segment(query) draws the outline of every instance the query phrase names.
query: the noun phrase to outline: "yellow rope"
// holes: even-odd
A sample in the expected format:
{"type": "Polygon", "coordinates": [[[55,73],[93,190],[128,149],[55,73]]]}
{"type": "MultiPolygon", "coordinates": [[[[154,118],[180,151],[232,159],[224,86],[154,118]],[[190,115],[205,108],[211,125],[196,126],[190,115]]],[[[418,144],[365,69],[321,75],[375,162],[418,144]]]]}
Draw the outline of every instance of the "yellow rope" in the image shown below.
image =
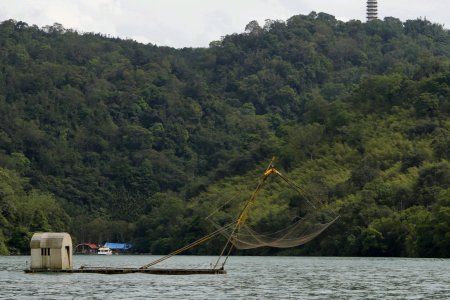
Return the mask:
{"type": "Polygon", "coordinates": [[[234,224],[232,223],[231,223],[219,229],[214,232],[207,235],[197,240],[192,243],[185,246],[168,254],[168,255],[162,257],[148,264],[141,267],[139,268],[141,269],[145,269],[157,264],[167,259],[187,250],[196,246],[199,244],[204,242],[212,238],[220,233],[224,230],[234,224]]]}

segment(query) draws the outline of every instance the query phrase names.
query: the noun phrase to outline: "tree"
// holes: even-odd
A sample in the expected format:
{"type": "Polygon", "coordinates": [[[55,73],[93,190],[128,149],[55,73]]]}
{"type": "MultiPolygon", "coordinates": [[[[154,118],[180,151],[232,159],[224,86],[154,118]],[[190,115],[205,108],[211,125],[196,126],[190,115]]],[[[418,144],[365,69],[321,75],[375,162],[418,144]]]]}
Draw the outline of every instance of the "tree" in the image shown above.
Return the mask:
{"type": "Polygon", "coordinates": [[[251,35],[259,35],[263,33],[263,29],[262,29],[257,21],[253,20],[245,26],[245,32],[251,35]]]}

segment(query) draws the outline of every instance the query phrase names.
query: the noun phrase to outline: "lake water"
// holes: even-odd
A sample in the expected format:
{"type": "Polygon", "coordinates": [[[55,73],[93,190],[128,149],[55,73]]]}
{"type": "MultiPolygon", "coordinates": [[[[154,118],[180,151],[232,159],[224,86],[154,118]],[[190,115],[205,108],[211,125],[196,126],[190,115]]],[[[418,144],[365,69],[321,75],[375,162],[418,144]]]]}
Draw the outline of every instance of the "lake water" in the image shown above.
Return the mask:
{"type": "MultiPolygon", "coordinates": [[[[446,259],[363,258],[306,257],[230,257],[226,266],[227,275],[197,275],[177,276],[142,274],[105,275],[97,274],[25,274],[22,270],[26,267],[28,256],[0,256],[0,299],[135,299],[139,298],[152,299],[332,299],[450,299],[450,260],[446,259]]],[[[83,266],[139,267],[159,257],[157,256],[117,256],[74,256],[75,268],[83,266]]],[[[168,260],[158,267],[207,267],[216,261],[214,257],[202,256],[179,256],[168,260]]]]}

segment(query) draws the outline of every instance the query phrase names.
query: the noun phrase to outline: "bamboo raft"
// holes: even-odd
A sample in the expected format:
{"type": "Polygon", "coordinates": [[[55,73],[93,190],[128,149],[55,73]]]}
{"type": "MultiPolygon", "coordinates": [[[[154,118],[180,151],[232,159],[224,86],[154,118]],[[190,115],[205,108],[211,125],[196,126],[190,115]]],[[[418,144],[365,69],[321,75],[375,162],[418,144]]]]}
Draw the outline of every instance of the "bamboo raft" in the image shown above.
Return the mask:
{"type": "Polygon", "coordinates": [[[89,267],[81,267],[77,269],[27,269],[23,271],[26,273],[86,273],[109,274],[121,274],[140,273],[160,275],[205,275],[209,274],[213,275],[220,274],[226,274],[226,272],[223,268],[217,269],[176,269],[148,268],[121,268],[89,267]]]}

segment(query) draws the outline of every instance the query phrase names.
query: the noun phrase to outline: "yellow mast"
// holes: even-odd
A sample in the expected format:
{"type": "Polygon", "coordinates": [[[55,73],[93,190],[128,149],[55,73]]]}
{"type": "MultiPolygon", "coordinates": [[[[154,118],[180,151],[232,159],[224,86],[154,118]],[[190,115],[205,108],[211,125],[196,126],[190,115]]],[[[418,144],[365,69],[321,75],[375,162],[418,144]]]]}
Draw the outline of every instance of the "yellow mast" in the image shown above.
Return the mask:
{"type": "Polygon", "coordinates": [[[235,223],[235,226],[232,231],[216,262],[213,269],[217,268],[217,267],[227,248],[228,248],[227,254],[222,264],[221,269],[223,269],[226,262],[231,252],[234,247],[234,243],[231,243],[231,238],[232,240],[234,234],[238,233],[240,229],[244,224],[247,219],[250,206],[255,202],[256,196],[262,187],[264,183],[269,176],[274,173],[279,174],[279,172],[273,167],[273,163],[275,159],[274,156],[265,171],[259,183],[252,195],[249,199],[245,204],[238,217],[235,223]]]}

